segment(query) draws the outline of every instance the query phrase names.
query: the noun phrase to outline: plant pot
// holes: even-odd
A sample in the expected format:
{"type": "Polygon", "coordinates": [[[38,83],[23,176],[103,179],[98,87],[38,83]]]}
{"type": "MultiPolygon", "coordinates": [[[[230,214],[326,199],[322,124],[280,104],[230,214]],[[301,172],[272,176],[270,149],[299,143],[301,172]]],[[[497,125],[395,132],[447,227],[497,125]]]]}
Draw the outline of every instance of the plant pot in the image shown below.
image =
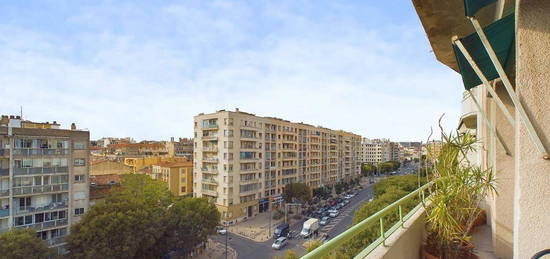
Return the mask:
{"type": "Polygon", "coordinates": [[[481,210],[477,217],[474,221],[472,225],[472,229],[479,226],[486,224],[487,216],[485,210],[481,210]]]}
{"type": "MultiPolygon", "coordinates": [[[[441,257],[433,255],[427,250],[425,245],[424,244],[421,248],[421,254],[423,258],[428,259],[441,259],[441,257]]],[[[478,259],[480,258],[476,255],[471,253],[468,253],[468,255],[460,257],[462,259],[478,259]]],[[[469,242],[463,244],[465,245],[463,246],[466,250],[470,250],[474,248],[474,245],[471,243],[467,243],[469,242]]]]}

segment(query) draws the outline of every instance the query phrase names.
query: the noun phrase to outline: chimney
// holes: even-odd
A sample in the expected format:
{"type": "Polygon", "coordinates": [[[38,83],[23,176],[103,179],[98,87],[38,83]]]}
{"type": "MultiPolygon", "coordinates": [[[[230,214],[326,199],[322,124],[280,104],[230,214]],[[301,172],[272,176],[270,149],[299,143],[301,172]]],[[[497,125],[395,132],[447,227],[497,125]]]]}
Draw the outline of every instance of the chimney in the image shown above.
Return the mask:
{"type": "Polygon", "coordinates": [[[235,111],[238,112],[239,112],[239,108],[236,108],[235,111]]]}
{"type": "Polygon", "coordinates": [[[76,125],[77,124],[73,123],[71,125],[71,130],[76,130],[76,125]]]}
{"type": "Polygon", "coordinates": [[[57,124],[56,120],[55,122],[54,120],[52,124],[57,124]]]}
{"type": "Polygon", "coordinates": [[[171,137],[171,142],[174,142],[174,137],[171,137]]]}
{"type": "Polygon", "coordinates": [[[21,116],[17,116],[14,118],[18,119],[21,119],[21,116]]]}

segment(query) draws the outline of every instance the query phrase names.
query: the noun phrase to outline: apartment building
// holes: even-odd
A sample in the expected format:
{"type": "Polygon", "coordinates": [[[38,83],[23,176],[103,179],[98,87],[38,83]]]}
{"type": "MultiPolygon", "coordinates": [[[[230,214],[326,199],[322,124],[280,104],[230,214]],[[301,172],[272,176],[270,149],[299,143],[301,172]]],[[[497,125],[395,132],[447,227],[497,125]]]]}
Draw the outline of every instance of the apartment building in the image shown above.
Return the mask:
{"type": "Polygon", "coordinates": [[[191,161],[193,160],[193,140],[191,139],[183,138],[179,138],[179,140],[175,141],[173,137],[172,137],[170,141],[166,142],[166,147],[168,152],[168,156],[171,157],[184,157],[191,161]]]}
{"type": "Polygon", "coordinates": [[[151,178],[159,180],[166,182],[170,191],[176,196],[182,196],[194,193],[193,192],[193,166],[192,162],[163,162],[152,166],[152,171],[151,178]]]}
{"type": "Polygon", "coordinates": [[[194,165],[193,188],[195,197],[207,197],[213,199],[221,213],[223,221],[232,222],[264,212],[268,209],[269,197],[276,197],[281,195],[286,184],[296,182],[302,182],[313,188],[351,179],[360,175],[360,148],[361,136],[348,132],[340,131],[299,123],[295,123],[277,118],[257,116],[253,114],[242,112],[237,109],[235,112],[222,110],[212,114],[200,114],[194,117],[194,165]]]}
{"type": "Polygon", "coordinates": [[[78,221],[81,216],[85,213],[89,204],[88,167],[89,151],[88,153],[89,131],[76,130],[75,124],[71,125],[71,130],[60,129],[57,123],[53,128],[50,123],[39,123],[22,120],[20,116],[10,116],[7,120],[3,120],[0,127],[0,232],[4,232],[12,228],[30,228],[36,230],[38,236],[44,240],[51,246],[57,248],[59,252],[63,252],[64,236],[68,234],[70,225],[78,221]]]}
{"type": "Polygon", "coordinates": [[[372,139],[363,138],[361,144],[361,163],[377,164],[389,161],[402,161],[403,157],[403,153],[402,148],[400,144],[396,142],[392,142],[388,139],[372,139]]]}

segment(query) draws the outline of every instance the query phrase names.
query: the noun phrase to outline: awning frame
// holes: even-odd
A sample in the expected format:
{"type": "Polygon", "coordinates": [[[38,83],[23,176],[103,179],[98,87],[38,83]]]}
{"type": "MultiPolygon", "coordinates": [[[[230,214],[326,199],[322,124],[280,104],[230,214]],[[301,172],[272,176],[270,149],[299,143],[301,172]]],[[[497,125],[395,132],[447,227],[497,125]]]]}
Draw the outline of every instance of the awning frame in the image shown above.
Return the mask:
{"type": "Polygon", "coordinates": [[[487,53],[503,83],[515,107],[516,111],[520,118],[523,122],[526,127],[528,133],[537,150],[541,153],[543,159],[550,160],[550,157],[547,152],[531,121],[526,113],[524,108],[519,99],[508,77],[505,72],[503,67],[500,63],[497,56],[487,38],[481,26],[475,17],[468,17],[477,33],[487,53]]]}
{"type": "Polygon", "coordinates": [[[503,113],[510,124],[515,128],[515,121],[512,115],[506,107],[496,92],[493,88],[488,80],[482,72],[468,51],[464,46],[457,36],[453,36],[453,43],[457,46],[468,62],[476,74],[481,80],[483,85],[485,86],[492,97],[494,98],[497,105],[503,113]]]}

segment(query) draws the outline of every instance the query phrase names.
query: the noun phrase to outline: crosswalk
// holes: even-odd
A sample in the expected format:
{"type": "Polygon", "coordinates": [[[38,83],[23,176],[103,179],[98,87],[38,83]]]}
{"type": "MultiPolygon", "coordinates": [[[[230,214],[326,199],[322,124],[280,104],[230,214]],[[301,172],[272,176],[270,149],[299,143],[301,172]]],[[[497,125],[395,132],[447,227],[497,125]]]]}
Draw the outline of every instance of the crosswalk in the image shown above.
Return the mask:
{"type": "Polygon", "coordinates": [[[345,207],[345,209],[341,211],[339,215],[336,217],[331,219],[327,225],[321,227],[320,230],[322,232],[328,232],[334,228],[334,226],[338,224],[341,220],[350,215],[350,213],[354,210],[355,206],[347,206],[349,207],[345,207]]]}

